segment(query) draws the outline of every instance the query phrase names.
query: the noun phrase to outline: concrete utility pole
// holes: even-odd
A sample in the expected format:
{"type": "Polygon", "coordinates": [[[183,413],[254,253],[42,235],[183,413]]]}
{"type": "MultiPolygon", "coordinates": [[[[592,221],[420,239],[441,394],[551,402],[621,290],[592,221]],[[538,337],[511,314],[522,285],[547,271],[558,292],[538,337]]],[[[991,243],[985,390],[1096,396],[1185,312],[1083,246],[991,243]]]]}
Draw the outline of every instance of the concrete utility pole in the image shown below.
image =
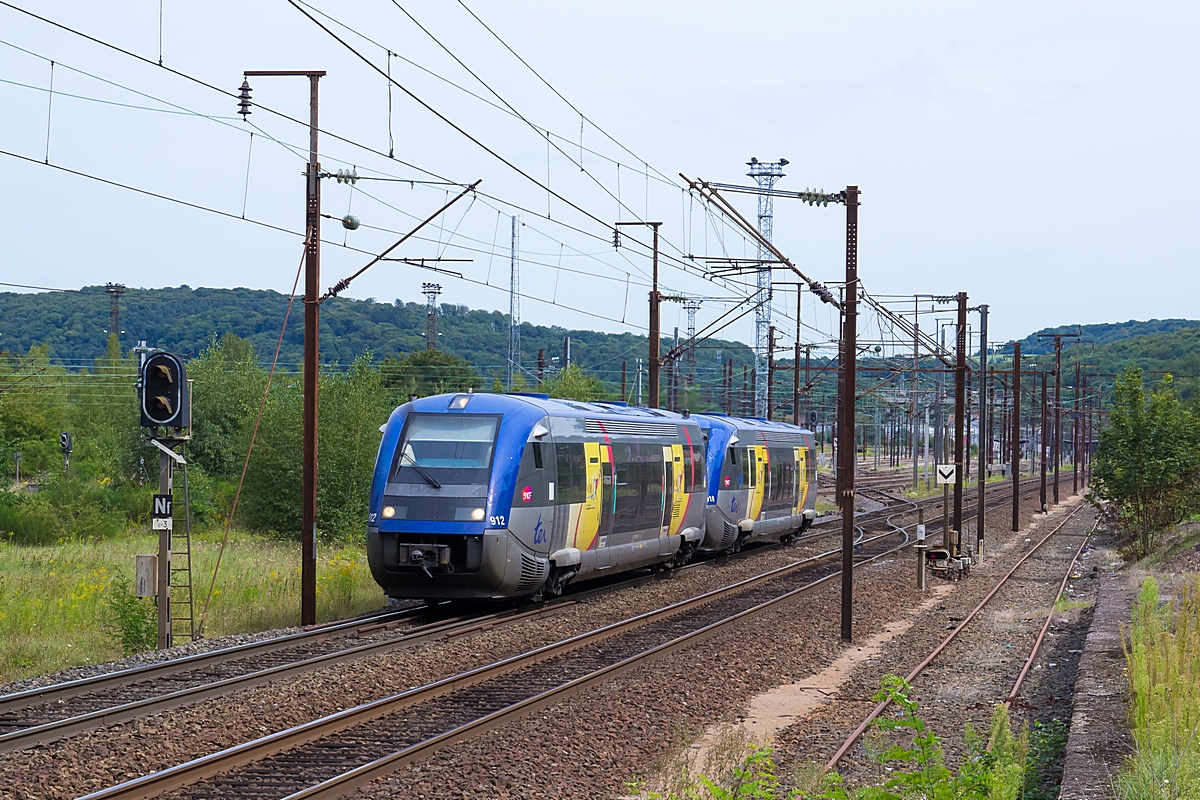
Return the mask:
{"type": "Polygon", "coordinates": [[[855,436],[858,274],[857,269],[858,186],[847,186],[845,194],[846,214],[846,265],[844,311],[841,362],[843,377],[843,392],[838,449],[841,496],[842,534],[841,593],[842,597],[841,618],[841,637],[847,641],[852,640],[854,515],[855,511],[855,436]]]}
{"type": "Polygon", "coordinates": [[[963,499],[963,487],[966,459],[964,449],[966,406],[966,359],[967,337],[967,292],[959,292],[957,296],[958,310],[956,337],[955,394],[955,436],[953,452],[956,468],[954,490],[954,532],[953,553],[956,557],[961,551],[963,499]]]}
{"type": "Polygon", "coordinates": [[[1013,532],[1018,532],[1020,528],[1020,462],[1021,458],[1020,441],[1020,419],[1021,355],[1020,342],[1014,342],[1012,403],[1012,426],[1011,445],[1012,449],[1011,458],[1013,489],[1012,523],[1011,528],[1013,532]]]}
{"type": "MultiPolygon", "coordinates": [[[[285,71],[245,71],[244,76],[304,76],[310,80],[309,158],[305,175],[306,187],[305,217],[306,225],[304,370],[303,377],[302,527],[301,536],[301,625],[316,624],[315,594],[316,590],[317,459],[319,366],[320,238],[321,215],[320,184],[321,173],[318,158],[318,83],[325,71],[285,71]]],[[[244,81],[242,98],[246,105],[241,113],[249,113],[249,87],[244,81]]]]}
{"type": "Polygon", "coordinates": [[[985,506],[987,449],[990,444],[990,437],[985,441],[985,422],[988,410],[986,386],[988,346],[988,304],[983,304],[979,306],[980,320],[980,362],[979,371],[978,458],[976,532],[976,543],[977,557],[982,558],[984,554],[985,526],[985,506]]]}
{"type": "Polygon", "coordinates": [[[661,343],[660,320],[660,305],[663,299],[658,287],[659,231],[662,222],[625,222],[617,221],[614,226],[643,225],[651,227],[653,232],[652,255],[652,287],[649,297],[649,351],[648,355],[649,371],[649,389],[648,408],[659,408],[660,378],[660,369],[662,365],[660,354],[661,343]]]}

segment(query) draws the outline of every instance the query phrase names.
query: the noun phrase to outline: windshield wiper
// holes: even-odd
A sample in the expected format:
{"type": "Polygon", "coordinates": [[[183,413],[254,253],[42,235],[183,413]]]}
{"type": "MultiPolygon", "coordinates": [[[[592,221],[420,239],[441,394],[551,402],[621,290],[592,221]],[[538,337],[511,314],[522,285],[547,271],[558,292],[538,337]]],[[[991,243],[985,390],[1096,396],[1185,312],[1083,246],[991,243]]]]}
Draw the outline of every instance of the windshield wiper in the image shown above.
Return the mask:
{"type": "Polygon", "coordinates": [[[414,470],[431,486],[436,489],[442,488],[440,482],[435,479],[431,474],[418,464],[414,458],[406,452],[402,452],[402,460],[406,459],[414,470]]]}

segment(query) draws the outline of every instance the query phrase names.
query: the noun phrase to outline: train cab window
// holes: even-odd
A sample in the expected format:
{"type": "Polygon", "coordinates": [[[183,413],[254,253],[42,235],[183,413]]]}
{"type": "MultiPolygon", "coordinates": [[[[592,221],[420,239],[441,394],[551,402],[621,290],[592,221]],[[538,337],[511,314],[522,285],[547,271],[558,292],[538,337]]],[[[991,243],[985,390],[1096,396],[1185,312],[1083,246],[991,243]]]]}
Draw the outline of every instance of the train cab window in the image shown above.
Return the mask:
{"type": "Polygon", "coordinates": [[[531,445],[535,468],[539,470],[544,468],[542,448],[541,442],[533,442],[531,445]]]}
{"type": "Polygon", "coordinates": [[[728,448],[729,458],[729,463],[734,466],[738,465],[737,464],[736,449],[732,447],[728,448]]]}
{"type": "Polygon", "coordinates": [[[445,483],[471,483],[486,479],[491,463],[500,419],[499,415],[413,413],[409,415],[400,441],[397,446],[392,479],[399,482],[419,482],[423,479],[413,465],[431,473],[439,481],[445,483]]]}
{"type": "Polygon", "coordinates": [[[558,478],[557,493],[557,503],[568,504],[585,502],[586,474],[584,447],[582,443],[576,444],[559,444],[555,445],[558,478]]]}

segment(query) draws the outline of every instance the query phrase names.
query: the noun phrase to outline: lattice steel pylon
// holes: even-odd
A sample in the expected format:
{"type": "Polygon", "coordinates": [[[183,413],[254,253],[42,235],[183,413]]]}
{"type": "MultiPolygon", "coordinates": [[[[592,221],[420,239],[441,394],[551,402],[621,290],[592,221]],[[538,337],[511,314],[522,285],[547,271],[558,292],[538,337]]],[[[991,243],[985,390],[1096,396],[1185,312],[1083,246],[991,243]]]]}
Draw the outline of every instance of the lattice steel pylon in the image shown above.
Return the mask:
{"type": "MultiPolygon", "coordinates": [[[[687,330],[687,341],[690,345],[694,339],[696,331],[695,321],[697,312],[701,306],[701,300],[689,299],[683,302],[683,307],[687,314],[688,319],[687,330]]],[[[687,378],[687,384],[689,388],[695,384],[695,348],[689,346],[686,355],[688,369],[687,378]]]]}
{"type": "Polygon", "coordinates": [[[520,334],[519,267],[519,225],[518,216],[512,216],[510,270],[510,332],[509,341],[507,390],[512,391],[515,379],[520,375],[520,334]]]}
{"type": "MultiPolygon", "coordinates": [[[[772,266],[769,262],[774,258],[761,243],[758,248],[758,259],[762,262],[757,270],[756,315],[755,346],[755,416],[767,418],[768,386],[768,351],[770,347],[772,266]]],[[[752,157],[748,164],[750,171],[746,174],[755,180],[762,192],[758,197],[758,231],[767,242],[773,242],[773,195],[771,191],[778,180],[784,176],[783,169],[789,162],[782,158],[775,162],[762,162],[752,157]]]]}
{"type": "Polygon", "coordinates": [[[125,293],[126,288],[124,284],[110,282],[106,284],[105,292],[110,296],[110,312],[109,335],[115,334],[119,337],[121,333],[119,323],[119,305],[120,297],[125,293]]]}
{"type": "Polygon", "coordinates": [[[430,350],[437,349],[436,314],[437,305],[436,300],[443,288],[438,284],[424,282],[422,290],[427,298],[426,308],[427,314],[426,347],[430,350]]]}

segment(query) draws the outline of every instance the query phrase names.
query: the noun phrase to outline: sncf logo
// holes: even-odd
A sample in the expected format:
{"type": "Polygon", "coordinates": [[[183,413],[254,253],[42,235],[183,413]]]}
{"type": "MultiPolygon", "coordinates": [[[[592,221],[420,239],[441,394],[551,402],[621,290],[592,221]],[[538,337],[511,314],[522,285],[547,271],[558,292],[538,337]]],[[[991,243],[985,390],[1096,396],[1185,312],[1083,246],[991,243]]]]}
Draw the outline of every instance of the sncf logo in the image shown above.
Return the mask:
{"type": "Polygon", "coordinates": [[[521,494],[523,502],[531,502],[533,498],[532,486],[528,486],[523,489],[521,494]]]}
{"type": "Polygon", "coordinates": [[[727,476],[725,476],[723,482],[725,487],[729,487],[731,484],[731,477],[727,476]]]}

